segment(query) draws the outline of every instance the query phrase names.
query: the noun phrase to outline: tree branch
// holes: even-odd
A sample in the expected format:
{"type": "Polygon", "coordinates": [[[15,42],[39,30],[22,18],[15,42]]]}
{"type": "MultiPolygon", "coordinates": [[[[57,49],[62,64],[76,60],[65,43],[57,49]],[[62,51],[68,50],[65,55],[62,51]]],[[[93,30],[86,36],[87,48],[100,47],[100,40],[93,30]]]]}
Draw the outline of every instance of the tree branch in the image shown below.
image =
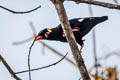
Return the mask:
{"type": "Polygon", "coordinates": [[[29,49],[28,59],[28,63],[29,75],[29,80],[33,80],[31,78],[31,72],[29,71],[31,70],[30,66],[31,68],[30,63],[30,58],[31,50],[35,42],[35,40],[34,40],[29,49]]]}
{"type": "Polygon", "coordinates": [[[118,56],[116,57],[120,58],[120,54],[115,51],[109,53],[108,54],[103,56],[103,57],[98,58],[98,60],[108,59],[109,57],[114,56],[118,56]]]}
{"type": "Polygon", "coordinates": [[[16,14],[23,14],[32,12],[40,8],[41,6],[40,4],[39,6],[31,10],[20,12],[15,11],[2,6],[0,6],[0,8],[1,8],[10,12],[16,14]]]}
{"type": "Polygon", "coordinates": [[[17,76],[16,75],[9,65],[7,63],[4,58],[0,55],[0,59],[9,72],[12,76],[14,78],[17,80],[23,80],[21,79],[17,76]]]}
{"type": "MultiPolygon", "coordinates": [[[[58,56],[63,57],[64,55],[50,46],[45,43],[41,41],[39,41],[40,43],[53,52],[58,56]]],[[[70,59],[66,57],[65,56],[65,60],[72,64],[74,66],[76,66],[74,62],[70,59]]]]}
{"type": "MultiPolygon", "coordinates": [[[[94,29],[92,33],[92,39],[93,47],[93,51],[94,61],[95,73],[96,77],[95,75],[95,80],[99,79],[98,78],[98,69],[99,65],[98,67],[97,54],[97,46],[96,48],[97,44],[96,41],[97,43],[96,38],[96,30],[94,29]]],[[[91,4],[88,5],[89,11],[90,16],[93,16],[93,12],[91,4]]]]}
{"type": "Polygon", "coordinates": [[[58,14],[61,22],[62,28],[65,33],[66,38],[70,46],[75,60],[78,68],[81,74],[83,80],[90,80],[90,78],[88,74],[88,72],[86,68],[83,60],[78,48],[73,34],[71,28],[66,14],[65,9],[63,5],[63,1],[59,0],[51,0],[53,4],[54,4],[58,14]]]}
{"type": "MultiPolygon", "coordinates": [[[[44,66],[39,68],[33,69],[30,70],[31,71],[34,71],[46,68],[53,66],[59,63],[67,56],[68,52],[67,51],[66,55],[65,55],[58,61],[54,63],[50,64],[46,66],[44,66]]],[[[29,72],[29,71],[29,70],[24,70],[24,71],[17,72],[14,74],[26,73],[24,72],[29,72]]]]}
{"type": "Polygon", "coordinates": [[[73,1],[77,3],[77,4],[82,3],[90,4],[94,5],[108,8],[113,9],[120,9],[120,5],[114,4],[103,2],[98,1],[94,0],[64,0],[67,1],[73,1]]]}

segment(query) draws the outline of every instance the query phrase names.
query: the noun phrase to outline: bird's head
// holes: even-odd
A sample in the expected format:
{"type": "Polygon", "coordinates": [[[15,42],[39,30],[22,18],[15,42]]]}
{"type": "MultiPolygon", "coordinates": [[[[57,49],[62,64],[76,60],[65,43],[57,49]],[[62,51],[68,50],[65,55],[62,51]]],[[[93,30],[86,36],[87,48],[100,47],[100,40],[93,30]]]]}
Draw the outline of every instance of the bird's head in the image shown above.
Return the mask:
{"type": "Polygon", "coordinates": [[[47,39],[50,34],[52,31],[50,28],[46,28],[46,29],[41,30],[37,36],[35,36],[35,41],[43,39],[47,39]]]}

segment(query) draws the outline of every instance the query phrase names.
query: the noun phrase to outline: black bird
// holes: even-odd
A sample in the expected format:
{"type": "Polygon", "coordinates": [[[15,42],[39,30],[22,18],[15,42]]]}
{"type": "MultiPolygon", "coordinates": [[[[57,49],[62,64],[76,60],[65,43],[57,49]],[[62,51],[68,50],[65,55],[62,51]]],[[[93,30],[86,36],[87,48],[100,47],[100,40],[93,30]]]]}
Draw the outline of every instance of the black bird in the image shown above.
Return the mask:
{"type": "MultiPolygon", "coordinates": [[[[84,36],[96,25],[99,23],[103,22],[108,19],[108,16],[104,16],[100,17],[95,17],[81,18],[77,18],[69,20],[73,33],[78,44],[81,46],[80,51],[81,51],[84,45],[82,38],[84,36]]],[[[57,27],[53,28],[49,29],[51,28],[46,28],[40,31],[38,35],[35,37],[35,41],[38,40],[44,39],[49,40],[54,40],[63,42],[67,42],[65,35],[62,29],[61,25],[60,23],[57,27]]]]}

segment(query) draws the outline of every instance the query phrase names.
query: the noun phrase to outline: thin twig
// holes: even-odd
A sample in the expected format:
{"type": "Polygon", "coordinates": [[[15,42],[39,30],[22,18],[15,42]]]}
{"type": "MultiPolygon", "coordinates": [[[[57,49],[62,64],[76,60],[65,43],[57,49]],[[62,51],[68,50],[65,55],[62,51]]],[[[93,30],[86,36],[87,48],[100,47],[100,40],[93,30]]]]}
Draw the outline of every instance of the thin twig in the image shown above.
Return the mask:
{"type": "MultiPolygon", "coordinates": [[[[66,55],[64,55],[61,59],[54,63],[50,64],[49,65],[38,68],[32,69],[30,71],[35,71],[38,70],[50,67],[55,65],[59,63],[67,56],[68,52],[67,51],[66,55]]],[[[15,74],[25,73],[26,72],[30,72],[28,71],[30,70],[23,70],[25,71],[16,72],[15,74]]]]}
{"type": "Polygon", "coordinates": [[[43,51],[41,51],[44,56],[45,53],[45,47],[43,43],[41,50],[43,51]]]}
{"type": "MultiPolygon", "coordinates": [[[[63,55],[63,54],[52,47],[48,45],[42,41],[39,41],[40,43],[53,52],[58,56],[61,57],[65,56],[63,55]]],[[[17,42],[13,42],[13,45],[20,45],[25,43],[28,42],[29,38],[28,40],[19,41],[17,42]]],[[[66,57],[65,58],[65,60],[71,64],[76,67],[76,64],[70,59],[66,57]]],[[[32,39],[31,38],[31,40],[32,40],[32,39]]]]}
{"type": "Polygon", "coordinates": [[[106,55],[100,58],[97,59],[99,60],[108,59],[110,57],[114,55],[120,58],[120,54],[114,51],[110,53],[109,53],[106,55]]]}
{"type": "Polygon", "coordinates": [[[21,41],[17,41],[12,43],[14,45],[19,45],[24,44],[32,40],[33,40],[33,36],[31,37],[30,37],[26,39],[21,41]]]}
{"type": "Polygon", "coordinates": [[[92,5],[90,4],[88,4],[89,15],[92,16],[93,16],[93,14],[92,5]]]}
{"type": "MultiPolygon", "coordinates": [[[[62,57],[64,56],[63,54],[50,46],[45,43],[41,41],[38,41],[45,46],[47,48],[56,54],[57,56],[62,57]]],[[[76,67],[76,64],[70,59],[66,57],[65,58],[65,60],[72,64],[72,65],[76,67]]]]}
{"type": "MultiPolygon", "coordinates": [[[[120,3],[116,0],[112,0],[117,4],[118,4],[120,3]]],[[[120,12],[118,11],[117,11],[119,14],[120,16],[120,12]]]]}
{"type": "MultiPolygon", "coordinates": [[[[96,75],[95,80],[99,79],[98,78],[98,67],[97,54],[97,49],[96,44],[97,46],[96,37],[96,33],[95,28],[92,33],[92,37],[93,41],[92,39],[93,47],[94,62],[95,73],[96,75]]],[[[90,16],[93,16],[93,12],[91,4],[89,4],[88,9],[89,7],[89,12],[90,16]]],[[[90,0],[90,1],[91,1],[92,0],[90,0]]]]}
{"type": "Polygon", "coordinates": [[[37,31],[34,26],[31,20],[29,23],[31,29],[33,33],[33,35],[36,35],[37,33],[37,31]]]}
{"type": "Polygon", "coordinates": [[[12,76],[14,78],[17,80],[21,80],[14,72],[5,60],[2,56],[3,55],[0,55],[0,59],[9,72],[12,76]]]}
{"type": "Polygon", "coordinates": [[[35,40],[34,40],[29,49],[28,59],[28,63],[29,75],[29,80],[31,80],[31,74],[30,69],[31,71],[30,64],[30,56],[31,50],[35,42],[35,40]]]}
{"type": "Polygon", "coordinates": [[[39,6],[31,10],[20,12],[15,11],[2,6],[0,6],[0,8],[1,8],[10,12],[16,14],[23,14],[32,12],[40,8],[41,6],[40,4],[39,6]]]}
{"type": "Polygon", "coordinates": [[[32,40],[33,40],[34,36],[38,33],[37,32],[31,20],[29,23],[31,29],[33,33],[33,36],[21,41],[13,42],[13,45],[20,45],[28,42],[32,40]]]}
{"type": "Polygon", "coordinates": [[[94,5],[108,8],[113,9],[120,9],[120,5],[114,4],[103,2],[98,1],[94,0],[64,0],[67,1],[73,1],[77,3],[77,4],[82,3],[90,4],[94,5]]]}
{"type": "Polygon", "coordinates": [[[120,3],[116,0],[112,0],[117,4],[120,3]]]}

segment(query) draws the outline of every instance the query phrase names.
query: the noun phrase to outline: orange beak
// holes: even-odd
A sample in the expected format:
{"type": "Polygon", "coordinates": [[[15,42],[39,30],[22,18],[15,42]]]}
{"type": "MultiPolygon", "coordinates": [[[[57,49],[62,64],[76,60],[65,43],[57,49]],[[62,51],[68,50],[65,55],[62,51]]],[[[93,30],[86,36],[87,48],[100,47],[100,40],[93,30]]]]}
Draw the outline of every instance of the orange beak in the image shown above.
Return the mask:
{"type": "Polygon", "coordinates": [[[35,36],[34,40],[36,41],[39,40],[43,39],[43,36],[35,36]]]}

